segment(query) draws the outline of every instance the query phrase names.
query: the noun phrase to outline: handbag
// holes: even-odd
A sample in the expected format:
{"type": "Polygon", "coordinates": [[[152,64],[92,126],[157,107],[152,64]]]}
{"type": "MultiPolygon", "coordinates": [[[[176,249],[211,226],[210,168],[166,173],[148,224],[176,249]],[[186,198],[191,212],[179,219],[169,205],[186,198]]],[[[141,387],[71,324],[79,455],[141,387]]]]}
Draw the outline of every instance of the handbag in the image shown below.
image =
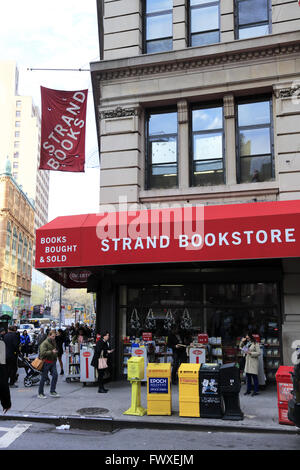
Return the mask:
{"type": "Polygon", "coordinates": [[[98,360],[98,369],[106,369],[108,367],[107,362],[107,358],[104,358],[103,355],[103,351],[102,349],[101,354],[98,360]]]}
{"type": "Polygon", "coordinates": [[[34,368],[40,371],[42,370],[44,364],[44,360],[41,359],[37,357],[37,358],[34,359],[31,364],[34,368]]]}

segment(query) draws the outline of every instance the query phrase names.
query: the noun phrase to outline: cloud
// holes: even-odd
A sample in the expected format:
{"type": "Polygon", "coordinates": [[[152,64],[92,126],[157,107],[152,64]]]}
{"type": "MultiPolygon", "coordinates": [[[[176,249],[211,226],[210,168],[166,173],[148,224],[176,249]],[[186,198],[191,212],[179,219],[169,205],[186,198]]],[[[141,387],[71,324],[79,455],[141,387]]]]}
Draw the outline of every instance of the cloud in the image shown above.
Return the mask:
{"type": "MultiPolygon", "coordinates": [[[[40,86],[63,90],[89,89],[87,116],[86,155],[93,153],[97,148],[96,130],[90,72],[36,71],[28,71],[27,68],[51,68],[55,69],[66,68],[84,68],[89,69],[89,63],[99,58],[99,48],[96,0],[52,0],[46,4],[43,0],[11,0],[2,4],[0,19],[1,40],[0,45],[0,60],[14,60],[19,68],[19,94],[33,97],[34,102],[40,109],[40,86]]],[[[50,218],[68,213],[85,212],[84,208],[89,211],[96,211],[98,207],[99,179],[99,169],[91,169],[80,175],[52,172],[50,183],[50,218]]]]}

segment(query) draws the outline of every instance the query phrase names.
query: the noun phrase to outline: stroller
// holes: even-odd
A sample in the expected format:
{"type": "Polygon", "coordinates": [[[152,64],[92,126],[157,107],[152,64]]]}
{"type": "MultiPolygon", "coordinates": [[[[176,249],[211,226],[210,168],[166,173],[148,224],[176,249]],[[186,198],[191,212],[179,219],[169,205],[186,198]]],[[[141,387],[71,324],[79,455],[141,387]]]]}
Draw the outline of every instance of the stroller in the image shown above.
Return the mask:
{"type": "MultiPolygon", "coordinates": [[[[24,379],[24,386],[26,387],[30,387],[33,385],[39,384],[41,378],[42,372],[37,370],[32,366],[31,361],[27,358],[21,353],[19,353],[18,360],[18,367],[20,368],[24,368],[26,375],[24,379]]],[[[48,378],[45,382],[46,386],[50,384],[50,380],[48,378]]]]}

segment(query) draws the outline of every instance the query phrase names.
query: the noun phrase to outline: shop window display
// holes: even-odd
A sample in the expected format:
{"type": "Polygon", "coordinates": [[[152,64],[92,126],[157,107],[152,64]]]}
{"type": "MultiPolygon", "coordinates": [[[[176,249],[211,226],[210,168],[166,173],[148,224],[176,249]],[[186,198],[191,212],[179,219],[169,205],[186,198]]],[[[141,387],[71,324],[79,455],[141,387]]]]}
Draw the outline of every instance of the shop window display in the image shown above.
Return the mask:
{"type": "Polygon", "coordinates": [[[173,285],[169,284],[159,285],[128,286],[127,293],[127,305],[122,305],[121,309],[126,319],[126,354],[129,354],[128,348],[132,340],[142,343],[143,333],[151,333],[151,351],[157,354],[151,358],[158,362],[171,362],[172,358],[167,346],[167,338],[175,326],[182,332],[186,346],[197,342],[197,334],[202,333],[208,333],[209,343],[207,351],[207,358],[220,364],[231,362],[241,362],[241,355],[238,347],[240,338],[248,331],[258,334],[263,348],[265,374],[268,380],[274,380],[276,371],[281,361],[279,307],[277,283],[226,283],[222,284],[210,283],[206,284],[173,285]]]}

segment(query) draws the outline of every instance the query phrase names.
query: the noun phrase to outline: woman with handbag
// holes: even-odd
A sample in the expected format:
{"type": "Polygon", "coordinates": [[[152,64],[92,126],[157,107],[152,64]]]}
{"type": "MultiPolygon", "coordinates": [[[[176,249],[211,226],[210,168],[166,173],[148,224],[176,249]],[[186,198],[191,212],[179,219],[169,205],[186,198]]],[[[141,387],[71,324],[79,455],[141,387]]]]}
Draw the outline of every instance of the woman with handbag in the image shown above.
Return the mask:
{"type": "Polygon", "coordinates": [[[246,378],[247,388],[244,394],[245,395],[251,394],[252,380],[254,385],[254,391],[252,392],[252,396],[255,396],[259,394],[259,386],[258,375],[259,361],[258,359],[261,353],[259,344],[256,341],[255,337],[249,332],[240,342],[240,348],[245,357],[245,366],[244,370],[246,374],[246,378]]]}
{"type": "Polygon", "coordinates": [[[94,355],[92,360],[91,365],[97,369],[98,373],[98,393],[106,393],[109,391],[104,388],[104,374],[108,367],[107,363],[108,355],[112,353],[115,350],[110,350],[108,344],[109,338],[109,334],[107,331],[102,337],[96,344],[94,355]]]}

